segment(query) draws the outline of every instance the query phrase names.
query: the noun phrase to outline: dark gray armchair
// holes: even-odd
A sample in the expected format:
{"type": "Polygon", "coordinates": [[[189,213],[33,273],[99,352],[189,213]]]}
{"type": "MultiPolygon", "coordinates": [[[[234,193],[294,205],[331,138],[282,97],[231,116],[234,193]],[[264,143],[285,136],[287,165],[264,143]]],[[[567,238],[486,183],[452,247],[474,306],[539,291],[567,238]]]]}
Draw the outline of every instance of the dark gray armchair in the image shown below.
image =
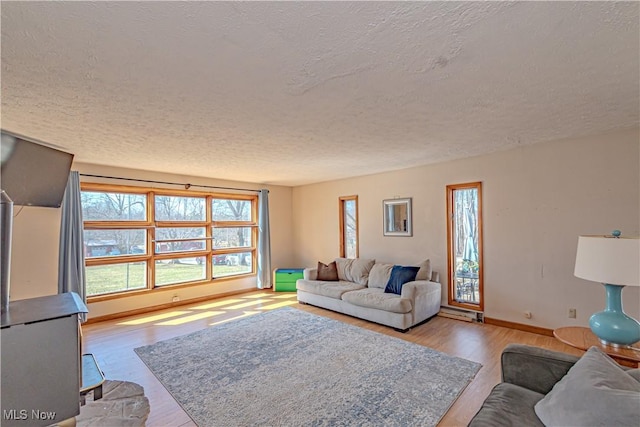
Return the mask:
{"type": "Polygon", "coordinates": [[[563,378],[572,366],[578,361],[579,357],[546,349],[517,344],[509,344],[503,351],[501,358],[502,376],[502,382],[495,386],[479,410],[469,424],[469,427],[544,426],[537,416],[534,410],[535,404],[545,396],[559,380],[563,378]]]}

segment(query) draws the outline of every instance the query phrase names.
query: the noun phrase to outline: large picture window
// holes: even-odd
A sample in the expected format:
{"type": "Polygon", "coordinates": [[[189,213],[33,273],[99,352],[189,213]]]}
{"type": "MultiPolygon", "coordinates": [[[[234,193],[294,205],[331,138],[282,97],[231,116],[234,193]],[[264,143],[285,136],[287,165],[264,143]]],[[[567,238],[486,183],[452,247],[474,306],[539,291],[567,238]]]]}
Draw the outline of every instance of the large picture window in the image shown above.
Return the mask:
{"type": "Polygon", "coordinates": [[[84,247],[86,263],[87,295],[94,298],[109,295],[143,291],[161,287],[212,282],[218,278],[255,274],[257,234],[257,195],[200,193],[86,183],[81,184],[84,227],[84,247]]]}

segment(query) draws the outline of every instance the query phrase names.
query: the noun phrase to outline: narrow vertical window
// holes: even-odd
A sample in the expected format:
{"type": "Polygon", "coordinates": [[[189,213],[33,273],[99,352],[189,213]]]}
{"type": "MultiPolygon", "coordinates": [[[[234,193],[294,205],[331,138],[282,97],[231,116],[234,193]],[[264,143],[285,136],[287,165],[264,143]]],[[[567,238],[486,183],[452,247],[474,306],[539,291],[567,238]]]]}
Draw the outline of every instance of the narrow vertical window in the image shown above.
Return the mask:
{"type": "Polygon", "coordinates": [[[449,305],[458,306],[474,310],[483,311],[483,293],[482,222],[482,195],[480,182],[447,186],[447,206],[448,220],[447,224],[448,246],[448,270],[449,274],[448,301],[449,305]]]}
{"type": "Polygon", "coordinates": [[[340,256],[347,258],[358,258],[358,196],[346,196],[339,198],[340,222],[340,256]]]}

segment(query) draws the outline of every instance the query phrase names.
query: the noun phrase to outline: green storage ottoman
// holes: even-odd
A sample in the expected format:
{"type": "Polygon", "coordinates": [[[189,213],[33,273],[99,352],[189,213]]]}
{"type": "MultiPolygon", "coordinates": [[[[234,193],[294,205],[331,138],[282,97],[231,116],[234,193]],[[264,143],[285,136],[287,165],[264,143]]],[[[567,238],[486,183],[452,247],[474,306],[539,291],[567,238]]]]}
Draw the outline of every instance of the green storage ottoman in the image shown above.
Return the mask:
{"type": "Polygon", "coordinates": [[[273,281],[274,285],[274,290],[277,292],[296,292],[296,281],[303,278],[303,269],[287,268],[274,269],[274,277],[273,281]]]}

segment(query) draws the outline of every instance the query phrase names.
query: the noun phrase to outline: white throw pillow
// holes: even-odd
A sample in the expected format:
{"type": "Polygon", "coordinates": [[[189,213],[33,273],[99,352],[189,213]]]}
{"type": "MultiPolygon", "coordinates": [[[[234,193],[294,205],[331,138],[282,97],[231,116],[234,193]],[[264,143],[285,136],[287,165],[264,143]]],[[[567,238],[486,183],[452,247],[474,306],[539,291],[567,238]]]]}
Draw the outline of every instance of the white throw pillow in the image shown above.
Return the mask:
{"type": "Polygon", "coordinates": [[[430,259],[427,259],[417,266],[421,268],[420,269],[417,274],[415,280],[425,280],[430,281],[431,279],[432,273],[432,269],[430,261],[430,259]]]}
{"type": "Polygon", "coordinates": [[[339,280],[347,281],[366,286],[368,281],[369,273],[375,262],[375,260],[357,258],[353,259],[341,258],[337,258],[336,260],[337,271],[339,280]]]}
{"type": "Polygon", "coordinates": [[[545,426],[629,426],[638,427],[640,419],[640,383],[637,381],[597,347],[591,347],[575,364],[544,398],[535,405],[535,412],[545,426]]]}
{"type": "Polygon", "coordinates": [[[389,280],[393,266],[393,264],[381,263],[375,263],[371,269],[369,273],[368,288],[379,288],[384,289],[389,280]]]}

